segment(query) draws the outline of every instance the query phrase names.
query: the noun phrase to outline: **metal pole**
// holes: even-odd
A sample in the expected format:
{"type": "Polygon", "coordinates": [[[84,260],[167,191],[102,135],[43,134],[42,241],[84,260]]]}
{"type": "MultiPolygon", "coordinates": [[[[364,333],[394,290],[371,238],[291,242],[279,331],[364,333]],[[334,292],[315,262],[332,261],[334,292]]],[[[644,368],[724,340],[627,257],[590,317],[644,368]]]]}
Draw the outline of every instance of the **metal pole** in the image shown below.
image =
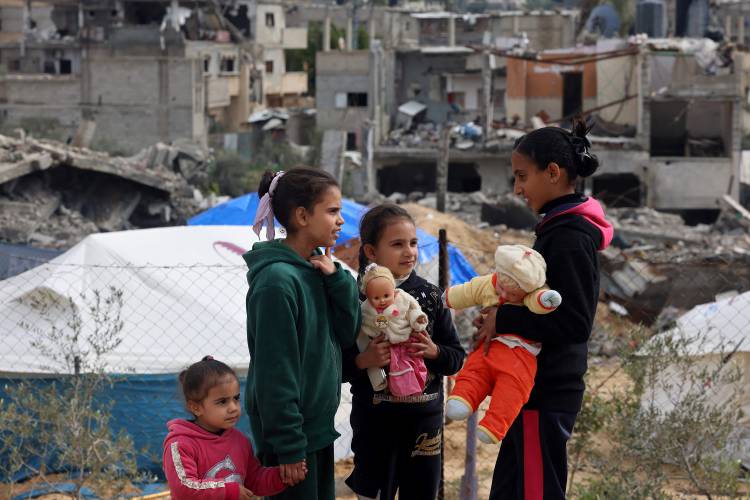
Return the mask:
{"type": "MultiPolygon", "coordinates": [[[[442,227],[439,231],[439,249],[438,272],[438,285],[443,291],[448,287],[450,277],[449,262],[447,244],[447,232],[442,227]]],[[[445,427],[443,422],[441,430],[441,467],[440,480],[437,500],[444,500],[445,496],[444,485],[444,466],[445,462],[444,457],[445,427]]],[[[444,404],[443,400],[440,404],[444,404]]]]}
{"type": "Polygon", "coordinates": [[[476,412],[471,415],[467,421],[466,442],[465,471],[461,481],[461,485],[460,500],[477,500],[478,488],[478,482],[476,466],[476,431],[478,419],[476,412]]]}

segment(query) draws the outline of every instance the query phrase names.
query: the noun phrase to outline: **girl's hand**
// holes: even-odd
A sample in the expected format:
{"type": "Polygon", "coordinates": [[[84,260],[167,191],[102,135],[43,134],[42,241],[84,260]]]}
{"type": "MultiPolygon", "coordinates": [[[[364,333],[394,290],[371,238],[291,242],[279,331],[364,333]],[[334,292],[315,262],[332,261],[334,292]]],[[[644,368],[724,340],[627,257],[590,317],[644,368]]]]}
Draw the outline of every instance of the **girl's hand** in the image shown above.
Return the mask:
{"type": "Polygon", "coordinates": [[[316,255],[312,256],[308,259],[312,266],[317,269],[321,271],[325,275],[329,275],[333,274],[336,270],[335,266],[331,258],[331,248],[327,247],[325,251],[324,255],[316,255]]]}
{"type": "Polygon", "coordinates": [[[239,485],[240,490],[239,491],[239,500],[250,500],[256,498],[258,498],[253,492],[241,485],[239,485]]]}
{"type": "Polygon", "coordinates": [[[412,335],[417,337],[417,341],[412,341],[410,345],[410,352],[413,356],[428,359],[437,359],[439,352],[439,348],[432,340],[429,335],[424,332],[419,332],[413,331],[412,335]]]}
{"type": "Polygon", "coordinates": [[[473,348],[475,349],[484,343],[484,351],[485,355],[488,353],[491,339],[496,335],[495,329],[496,325],[497,306],[482,309],[478,318],[474,320],[473,325],[479,328],[473,337],[473,348]]]}
{"type": "Polygon", "coordinates": [[[307,473],[306,461],[304,460],[301,462],[290,464],[283,464],[279,465],[281,478],[283,483],[288,486],[293,486],[303,481],[307,473]]]}
{"type": "Polygon", "coordinates": [[[356,356],[355,361],[355,365],[360,369],[365,369],[373,367],[384,367],[390,365],[390,344],[386,339],[385,334],[381,333],[379,336],[371,340],[366,349],[366,350],[356,356]]]}

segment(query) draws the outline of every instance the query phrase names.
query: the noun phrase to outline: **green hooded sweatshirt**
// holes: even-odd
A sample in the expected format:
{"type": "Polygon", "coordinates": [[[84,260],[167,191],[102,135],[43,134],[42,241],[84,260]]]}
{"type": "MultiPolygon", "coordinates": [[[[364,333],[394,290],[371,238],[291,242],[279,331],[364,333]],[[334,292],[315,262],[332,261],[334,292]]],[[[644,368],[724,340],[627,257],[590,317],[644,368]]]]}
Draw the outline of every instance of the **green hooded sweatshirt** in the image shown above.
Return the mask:
{"type": "Polygon", "coordinates": [[[334,428],[334,417],[340,401],[342,372],[341,349],[353,345],[360,326],[360,312],[357,285],[353,277],[337,263],[335,272],[327,277],[281,241],[258,242],[243,256],[249,268],[247,275],[249,289],[246,300],[248,344],[251,358],[246,389],[246,401],[253,440],[258,454],[274,454],[282,464],[301,462],[308,453],[322,449],[334,442],[339,435],[334,428]]]}

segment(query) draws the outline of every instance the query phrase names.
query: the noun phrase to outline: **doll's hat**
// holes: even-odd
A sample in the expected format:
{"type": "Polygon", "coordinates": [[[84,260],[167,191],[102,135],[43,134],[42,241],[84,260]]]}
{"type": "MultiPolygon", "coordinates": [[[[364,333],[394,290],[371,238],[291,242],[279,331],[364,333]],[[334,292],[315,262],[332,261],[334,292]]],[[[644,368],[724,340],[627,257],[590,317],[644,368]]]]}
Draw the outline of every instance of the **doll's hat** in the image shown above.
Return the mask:
{"type": "Polygon", "coordinates": [[[374,279],[379,278],[384,278],[390,281],[395,289],[395,280],[390,270],[386,267],[372,263],[365,268],[364,273],[360,281],[360,289],[363,294],[366,294],[368,283],[374,279]]]}
{"type": "Polygon", "coordinates": [[[544,285],[546,278],[546,263],[543,257],[536,251],[524,245],[501,245],[497,247],[495,254],[495,263],[497,272],[505,274],[514,279],[523,290],[528,293],[544,285]]]}

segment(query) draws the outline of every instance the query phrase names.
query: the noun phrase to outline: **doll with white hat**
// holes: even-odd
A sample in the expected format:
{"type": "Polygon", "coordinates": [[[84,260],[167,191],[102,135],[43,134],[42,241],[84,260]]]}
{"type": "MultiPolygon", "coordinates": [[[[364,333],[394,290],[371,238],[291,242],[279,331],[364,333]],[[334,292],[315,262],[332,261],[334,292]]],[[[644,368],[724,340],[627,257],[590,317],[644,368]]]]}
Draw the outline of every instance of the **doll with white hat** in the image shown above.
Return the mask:
{"type": "MultiPolygon", "coordinates": [[[[478,439],[486,443],[500,443],[530,395],[536,372],[536,357],[542,348],[541,344],[511,333],[498,335],[482,349],[478,348],[468,356],[467,362],[457,376],[455,385],[446,405],[446,417],[455,420],[464,419],[477,410],[482,401],[490,394],[491,400],[489,407],[477,430],[478,439]]],[[[443,294],[443,300],[448,307],[459,309],[475,306],[527,307],[531,311],[538,314],[552,313],[563,302],[560,294],[546,286],[546,263],[540,254],[525,245],[500,245],[495,252],[496,273],[474,278],[468,283],[451,287],[443,294]]]]}
{"type": "Polygon", "coordinates": [[[543,258],[539,253],[524,245],[502,245],[497,247],[495,254],[495,262],[496,272],[488,275],[476,277],[467,283],[448,288],[443,297],[446,305],[454,309],[463,309],[473,306],[489,307],[505,304],[524,305],[533,312],[539,314],[547,314],[557,308],[562,301],[559,293],[545,286],[546,264],[543,258]]]}
{"type": "Polygon", "coordinates": [[[387,387],[394,396],[409,396],[420,393],[424,390],[427,374],[427,370],[423,359],[412,356],[409,351],[410,339],[413,331],[420,332],[427,328],[428,318],[414,297],[397,289],[394,277],[388,268],[371,263],[366,269],[361,279],[360,290],[367,298],[361,303],[362,319],[361,333],[358,342],[361,349],[369,340],[384,334],[391,347],[391,359],[387,379],[382,369],[376,368],[367,369],[374,390],[382,390],[387,387]]]}

